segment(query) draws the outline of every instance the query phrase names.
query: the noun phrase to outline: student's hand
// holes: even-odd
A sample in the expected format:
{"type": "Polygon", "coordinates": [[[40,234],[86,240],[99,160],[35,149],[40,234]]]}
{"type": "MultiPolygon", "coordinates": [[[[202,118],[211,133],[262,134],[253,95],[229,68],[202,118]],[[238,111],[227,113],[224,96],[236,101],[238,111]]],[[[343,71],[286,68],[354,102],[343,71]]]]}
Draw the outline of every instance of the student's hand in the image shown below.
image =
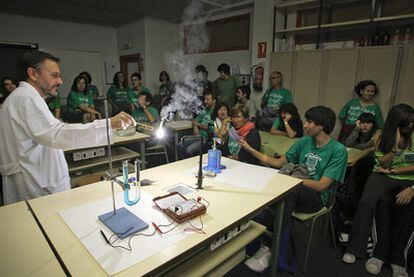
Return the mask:
{"type": "Polygon", "coordinates": [[[194,119],[192,119],[192,127],[197,126],[196,123],[198,122],[194,119]]]}
{"type": "Polygon", "coordinates": [[[387,174],[391,174],[390,170],[387,168],[379,167],[378,172],[378,173],[387,174]]]}
{"type": "Polygon", "coordinates": [[[112,129],[117,130],[124,130],[129,126],[136,126],[136,122],[134,118],[130,115],[124,112],[120,112],[115,116],[111,118],[110,117],[111,125],[112,129]]]}
{"type": "Polygon", "coordinates": [[[355,124],[357,128],[361,129],[359,128],[361,128],[361,124],[360,120],[357,120],[355,124]]]}
{"type": "Polygon", "coordinates": [[[146,104],[145,97],[139,97],[138,99],[138,103],[140,107],[148,106],[146,104]]]}
{"type": "Polygon", "coordinates": [[[285,113],[284,123],[285,122],[289,122],[291,120],[292,116],[290,113],[285,113]]]}
{"type": "Polygon", "coordinates": [[[250,152],[253,148],[244,140],[242,139],[240,139],[239,143],[238,141],[239,145],[240,145],[245,149],[250,152]]]}
{"type": "Polygon", "coordinates": [[[231,122],[231,118],[229,117],[228,117],[224,119],[222,123],[224,125],[230,122],[231,122]]]}
{"type": "Polygon", "coordinates": [[[399,206],[405,205],[409,204],[412,199],[414,196],[414,191],[409,187],[404,189],[401,192],[396,195],[396,204],[399,206]]]}
{"type": "Polygon", "coordinates": [[[229,155],[228,158],[235,160],[239,160],[239,159],[238,155],[229,155]]]}
{"type": "Polygon", "coordinates": [[[400,128],[398,126],[396,133],[396,137],[395,150],[398,151],[399,149],[399,145],[401,138],[400,128]]]}
{"type": "Polygon", "coordinates": [[[94,113],[90,113],[91,122],[95,120],[96,119],[96,115],[94,113]]]}
{"type": "Polygon", "coordinates": [[[351,167],[355,165],[358,160],[358,158],[352,157],[348,157],[347,166],[351,167]]]}

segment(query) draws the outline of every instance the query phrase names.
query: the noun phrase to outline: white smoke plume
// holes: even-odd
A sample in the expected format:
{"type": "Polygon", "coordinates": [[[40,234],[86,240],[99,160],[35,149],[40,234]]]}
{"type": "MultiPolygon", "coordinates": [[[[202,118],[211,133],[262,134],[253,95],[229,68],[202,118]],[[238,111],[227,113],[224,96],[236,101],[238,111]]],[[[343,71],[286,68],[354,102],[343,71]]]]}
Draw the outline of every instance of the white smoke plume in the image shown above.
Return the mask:
{"type": "MultiPolygon", "coordinates": [[[[194,114],[198,114],[202,109],[202,101],[197,97],[196,90],[197,83],[196,78],[195,67],[200,64],[200,60],[199,55],[186,55],[182,48],[176,49],[166,53],[165,56],[167,71],[175,82],[174,88],[175,92],[172,96],[170,103],[161,110],[161,118],[168,120],[172,119],[174,113],[180,118],[184,118],[188,119],[192,118],[194,114]]],[[[182,30],[178,38],[183,42],[185,33],[187,53],[199,53],[208,48],[208,37],[205,25],[206,18],[202,17],[203,7],[202,3],[192,0],[189,6],[183,11],[182,30]]]]}

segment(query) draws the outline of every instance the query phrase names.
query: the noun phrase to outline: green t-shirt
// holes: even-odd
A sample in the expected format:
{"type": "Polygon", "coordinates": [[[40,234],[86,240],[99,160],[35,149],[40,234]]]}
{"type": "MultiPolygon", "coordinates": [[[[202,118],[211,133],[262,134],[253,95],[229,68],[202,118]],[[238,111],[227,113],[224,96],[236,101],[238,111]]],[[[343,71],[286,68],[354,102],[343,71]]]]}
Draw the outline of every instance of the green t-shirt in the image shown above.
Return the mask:
{"type": "Polygon", "coordinates": [[[54,116],[56,116],[56,109],[60,109],[61,107],[60,99],[60,95],[58,92],[56,97],[48,97],[46,100],[47,106],[48,104],[49,109],[54,116]]]}
{"type": "MultiPolygon", "coordinates": [[[[132,115],[137,122],[149,122],[149,121],[143,109],[141,108],[136,108],[132,113],[132,115]]],[[[159,115],[158,111],[155,107],[149,106],[151,107],[148,107],[149,112],[153,115],[157,122],[159,115]]]]}
{"type": "MultiPolygon", "coordinates": [[[[131,89],[132,90],[129,90],[128,100],[131,105],[132,103],[135,107],[139,107],[138,100],[138,98],[139,94],[135,91],[131,89]]],[[[150,90],[147,88],[142,86],[140,94],[151,94],[150,90]]]]}
{"type": "Polygon", "coordinates": [[[345,105],[341,110],[339,114],[339,118],[345,121],[345,124],[350,125],[355,125],[355,123],[358,119],[361,114],[364,113],[370,113],[374,115],[375,119],[376,126],[378,129],[382,128],[383,124],[383,119],[382,114],[380,108],[377,104],[374,104],[366,106],[365,107],[361,105],[361,103],[359,99],[351,99],[353,100],[348,101],[345,105]]]}
{"type": "Polygon", "coordinates": [[[99,92],[97,87],[95,85],[92,85],[88,86],[88,93],[90,93],[91,94],[93,99],[97,99],[98,95],[99,97],[99,92]]]}
{"type": "MultiPolygon", "coordinates": [[[[348,155],[345,146],[331,138],[329,142],[321,148],[317,148],[313,137],[305,136],[298,140],[286,153],[286,158],[288,162],[296,164],[303,164],[307,166],[309,178],[318,181],[324,176],[329,178],[338,182],[343,182],[347,165],[347,159],[348,155]]],[[[322,201],[326,206],[331,188],[321,193],[322,201]]]]}
{"type": "Polygon", "coordinates": [[[234,140],[229,136],[228,139],[228,150],[231,155],[238,155],[241,149],[241,146],[238,142],[234,140]]]}
{"type": "Polygon", "coordinates": [[[272,128],[277,129],[280,127],[281,123],[280,117],[277,117],[272,126],[272,128]]]}
{"type": "Polygon", "coordinates": [[[284,88],[279,88],[281,89],[268,89],[262,98],[262,102],[266,103],[266,106],[270,108],[280,108],[280,106],[286,103],[291,103],[293,102],[292,97],[292,93],[288,90],[284,88]]]}
{"type": "Polygon", "coordinates": [[[107,98],[115,104],[120,110],[125,111],[130,111],[130,107],[131,91],[129,88],[118,89],[115,85],[112,85],[109,89],[107,93],[107,98]]]}
{"type": "Polygon", "coordinates": [[[167,96],[173,93],[173,84],[170,82],[166,82],[168,83],[162,83],[160,86],[159,90],[159,94],[162,96],[167,96]]]}
{"type": "MultiPolygon", "coordinates": [[[[399,154],[395,156],[390,167],[394,168],[399,168],[413,165],[414,163],[414,132],[411,137],[412,142],[410,148],[403,151],[399,154]]],[[[414,173],[409,174],[400,175],[394,174],[387,174],[388,177],[399,180],[414,180],[414,173]]],[[[377,172],[380,165],[379,164],[378,158],[383,157],[384,155],[385,154],[379,151],[376,151],[375,154],[376,166],[375,164],[373,172],[377,172]]]]}
{"type": "MultiPolygon", "coordinates": [[[[196,116],[195,120],[199,123],[203,125],[208,126],[209,130],[212,131],[214,130],[214,126],[213,122],[211,118],[211,113],[212,115],[213,108],[205,108],[200,114],[196,116]]],[[[209,134],[206,130],[199,128],[200,135],[206,138],[208,138],[209,134]]]]}
{"type": "Polygon", "coordinates": [[[236,77],[232,75],[230,75],[228,79],[225,80],[220,78],[216,79],[213,83],[213,88],[217,91],[219,98],[220,101],[225,103],[229,105],[229,107],[233,107],[235,103],[235,95],[237,88],[241,86],[241,84],[240,80],[236,77]]]}
{"type": "Polygon", "coordinates": [[[82,94],[84,93],[79,93],[75,91],[71,91],[68,96],[67,101],[67,109],[68,113],[74,113],[78,111],[80,111],[80,105],[86,105],[90,107],[94,106],[94,105],[91,93],[82,94]]]}

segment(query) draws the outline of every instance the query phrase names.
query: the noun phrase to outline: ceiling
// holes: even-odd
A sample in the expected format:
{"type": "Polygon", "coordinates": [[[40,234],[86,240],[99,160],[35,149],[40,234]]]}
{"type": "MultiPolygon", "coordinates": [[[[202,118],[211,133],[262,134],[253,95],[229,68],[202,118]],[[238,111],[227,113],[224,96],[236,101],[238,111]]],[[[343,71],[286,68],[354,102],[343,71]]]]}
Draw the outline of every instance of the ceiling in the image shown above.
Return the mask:
{"type": "MultiPolygon", "coordinates": [[[[176,22],[181,21],[183,11],[189,4],[191,0],[86,0],[0,0],[0,11],[6,13],[11,13],[59,20],[79,22],[92,24],[117,27],[126,23],[135,21],[146,16],[176,22]]],[[[201,4],[201,11],[202,15],[224,13],[254,6],[254,0],[194,0],[201,4]]]]}

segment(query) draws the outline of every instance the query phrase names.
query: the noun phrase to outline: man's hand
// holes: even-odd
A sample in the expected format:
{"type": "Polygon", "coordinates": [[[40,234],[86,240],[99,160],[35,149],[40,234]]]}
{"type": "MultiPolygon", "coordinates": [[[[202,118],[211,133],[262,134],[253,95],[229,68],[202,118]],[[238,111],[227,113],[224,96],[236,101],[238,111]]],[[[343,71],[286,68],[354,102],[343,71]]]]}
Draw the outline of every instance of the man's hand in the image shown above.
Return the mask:
{"type": "Polygon", "coordinates": [[[381,167],[379,167],[378,172],[384,174],[391,174],[391,173],[390,169],[381,167]]]}
{"type": "Polygon", "coordinates": [[[134,118],[130,115],[124,112],[120,112],[115,116],[111,118],[110,117],[111,125],[112,129],[117,130],[124,130],[129,126],[136,126],[136,122],[134,118]]]}
{"type": "Polygon", "coordinates": [[[396,196],[396,204],[399,206],[405,205],[409,204],[412,199],[414,196],[414,191],[409,187],[403,190],[398,194],[396,196]]]}

